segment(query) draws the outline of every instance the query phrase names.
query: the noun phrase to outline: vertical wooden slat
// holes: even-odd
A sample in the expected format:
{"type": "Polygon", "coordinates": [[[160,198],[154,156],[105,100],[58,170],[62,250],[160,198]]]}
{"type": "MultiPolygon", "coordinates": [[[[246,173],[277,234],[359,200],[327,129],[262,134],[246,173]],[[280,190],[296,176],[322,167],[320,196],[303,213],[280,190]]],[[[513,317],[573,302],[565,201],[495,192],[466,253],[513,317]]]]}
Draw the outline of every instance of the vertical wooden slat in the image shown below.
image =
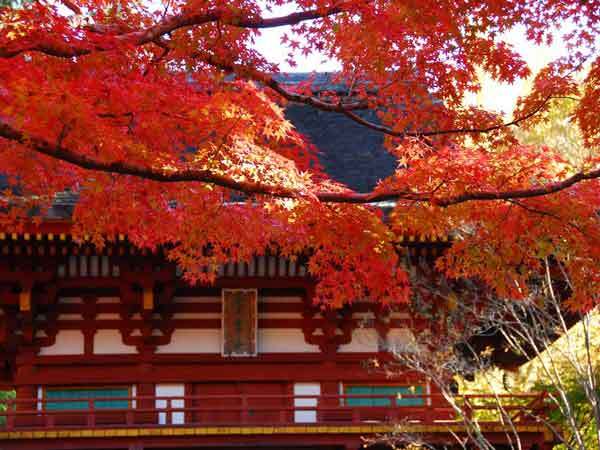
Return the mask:
{"type": "Polygon", "coordinates": [[[70,255],[68,259],[68,276],[71,277],[76,277],[77,275],[77,257],[73,255],[70,255]]]}
{"type": "Polygon", "coordinates": [[[105,255],[101,257],[101,276],[106,277],[110,276],[109,275],[109,257],[105,255]]]}
{"type": "Polygon", "coordinates": [[[256,272],[256,257],[252,257],[250,260],[248,267],[248,272],[247,272],[249,277],[254,277],[256,272]]]}
{"type": "Polygon", "coordinates": [[[79,275],[82,277],[87,277],[88,275],[88,261],[87,256],[83,255],[79,255],[79,266],[80,270],[79,271],[79,275]]]}
{"type": "Polygon", "coordinates": [[[93,277],[98,277],[99,273],[99,260],[98,262],[99,257],[97,255],[93,255],[89,257],[89,275],[93,277]]]}

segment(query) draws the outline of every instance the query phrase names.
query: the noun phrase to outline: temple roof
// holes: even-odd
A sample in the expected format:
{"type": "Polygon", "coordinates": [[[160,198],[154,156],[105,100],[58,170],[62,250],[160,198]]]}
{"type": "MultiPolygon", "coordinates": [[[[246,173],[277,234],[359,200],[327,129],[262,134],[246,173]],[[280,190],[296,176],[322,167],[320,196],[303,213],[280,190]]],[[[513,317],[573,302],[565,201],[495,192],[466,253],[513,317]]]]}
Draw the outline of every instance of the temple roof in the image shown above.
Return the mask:
{"type": "Polygon", "coordinates": [[[319,150],[318,157],[326,173],[335,180],[358,192],[367,192],[372,190],[378,181],[393,174],[396,167],[396,159],[383,148],[383,135],[378,132],[368,129],[339,113],[322,111],[303,105],[293,104],[288,106],[285,113],[287,118],[293,123],[297,130],[307,137],[319,150]]]}
{"type": "MultiPolygon", "coordinates": [[[[396,167],[396,158],[385,150],[383,143],[384,138],[382,133],[366,128],[340,113],[322,111],[306,105],[291,103],[286,109],[285,114],[299,132],[306,136],[319,150],[318,157],[326,173],[335,180],[358,192],[367,192],[372,190],[378,181],[393,174],[396,167]]],[[[331,73],[288,73],[279,75],[275,78],[283,84],[293,85],[304,82],[310,82],[311,89],[314,93],[325,91],[348,91],[348,85],[333,80],[331,73]]],[[[379,122],[373,111],[358,112],[358,115],[373,122],[379,122]]]]}

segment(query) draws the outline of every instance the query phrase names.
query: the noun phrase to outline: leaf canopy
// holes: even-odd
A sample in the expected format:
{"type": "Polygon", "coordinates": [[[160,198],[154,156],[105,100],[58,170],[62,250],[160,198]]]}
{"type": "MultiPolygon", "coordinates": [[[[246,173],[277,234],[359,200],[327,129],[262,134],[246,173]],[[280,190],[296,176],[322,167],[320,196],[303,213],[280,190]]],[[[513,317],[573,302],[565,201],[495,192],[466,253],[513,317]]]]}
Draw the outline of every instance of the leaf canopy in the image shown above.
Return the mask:
{"type": "Polygon", "coordinates": [[[281,1],[166,0],[162,2],[91,0],[43,0],[0,9],[0,164],[12,187],[3,193],[1,218],[5,228],[23,223],[33,207],[48,210],[56,194],[68,189],[79,196],[72,218],[75,236],[89,235],[98,246],[117,233],[126,233],[135,245],[151,249],[168,244],[169,254],[193,281],[212,281],[216,266],[231,259],[241,261],[269,247],[289,256],[309,251],[309,272],[319,280],[318,298],[333,305],[365,297],[384,302],[409,300],[409,286],[395,247],[399,234],[453,236],[453,244],[437,266],[451,277],[480,277],[502,296],[526,296],[526,280],[541,270],[540,260],[551,257],[571,276],[574,305],[585,310],[597,302],[600,285],[600,151],[600,113],[599,1],[567,2],[560,0],[319,0],[281,1]],[[392,176],[382,180],[372,192],[355,192],[333,181],[314,162],[309,142],[286,120],[282,110],[291,102],[344,115],[364,127],[385,134],[386,148],[401,161],[392,176]],[[512,83],[532,76],[523,56],[503,39],[503,33],[520,26],[528,40],[542,44],[560,37],[569,50],[568,56],[552,62],[533,77],[529,94],[519,99],[513,118],[466,105],[466,96],[480,89],[478,72],[482,70],[498,81],[512,83]],[[283,40],[272,44],[287,50],[291,66],[303,55],[316,53],[340,62],[335,89],[314,91],[311,81],[289,85],[276,76],[281,68],[252,44],[265,28],[285,28],[283,40]],[[540,126],[551,119],[554,102],[567,97],[575,99],[568,115],[586,152],[574,160],[563,153],[560,140],[524,142],[514,130],[540,126]],[[386,221],[373,201],[394,201],[394,211],[386,221]],[[291,6],[290,14],[272,15],[270,8],[291,6]],[[566,22],[570,32],[556,32],[566,22]]]}

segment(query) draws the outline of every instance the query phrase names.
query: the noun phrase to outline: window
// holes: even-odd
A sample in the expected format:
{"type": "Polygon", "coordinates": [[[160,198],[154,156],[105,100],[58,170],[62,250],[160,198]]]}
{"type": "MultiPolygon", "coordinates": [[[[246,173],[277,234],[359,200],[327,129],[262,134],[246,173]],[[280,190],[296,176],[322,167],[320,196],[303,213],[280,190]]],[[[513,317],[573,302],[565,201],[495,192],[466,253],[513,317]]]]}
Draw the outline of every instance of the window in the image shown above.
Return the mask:
{"type": "Polygon", "coordinates": [[[65,388],[51,388],[45,389],[45,409],[50,410],[87,410],[89,406],[89,402],[83,399],[94,399],[94,408],[103,409],[127,409],[129,406],[130,391],[128,387],[73,388],[67,387],[65,388]]]}
{"type": "Polygon", "coordinates": [[[410,397],[404,398],[403,395],[422,395],[424,392],[423,386],[404,386],[382,385],[349,385],[344,388],[345,395],[378,396],[390,396],[386,398],[379,397],[371,398],[362,397],[360,398],[346,398],[346,406],[390,406],[391,401],[390,397],[395,396],[397,406],[420,406],[425,404],[424,398],[418,398],[410,397]]]}
{"type": "Polygon", "coordinates": [[[223,289],[222,294],[222,315],[223,347],[222,352],[224,356],[255,356],[257,352],[257,289],[223,289]]]}

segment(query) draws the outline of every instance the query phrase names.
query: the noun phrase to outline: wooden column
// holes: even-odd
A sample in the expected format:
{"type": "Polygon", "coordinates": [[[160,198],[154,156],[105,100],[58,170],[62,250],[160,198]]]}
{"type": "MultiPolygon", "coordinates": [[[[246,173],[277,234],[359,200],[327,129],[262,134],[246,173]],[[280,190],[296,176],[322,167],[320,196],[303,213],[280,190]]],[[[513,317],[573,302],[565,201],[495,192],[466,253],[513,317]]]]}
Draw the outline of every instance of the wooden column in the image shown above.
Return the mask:
{"type": "MultiPolygon", "coordinates": [[[[37,386],[33,385],[18,385],[16,388],[16,411],[19,412],[31,411],[31,413],[24,415],[16,415],[14,423],[15,426],[28,426],[41,425],[36,422],[36,415],[34,412],[37,408],[37,386]]],[[[17,365],[16,378],[17,380],[22,376],[29,376],[34,370],[31,361],[31,356],[30,352],[25,352],[25,354],[21,353],[17,358],[17,365]]]]}
{"type": "MultiPolygon", "coordinates": [[[[136,414],[135,420],[137,425],[140,424],[158,424],[158,417],[156,413],[150,412],[141,412],[136,414]]],[[[155,396],[155,385],[152,383],[139,383],[137,386],[137,397],[155,396]]],[[[155,401],[148,399],[136,400],[136,409],[150,409],[155,407],[155,401]]]]}
{"type": "MultiPolygon", "coordinates": [[[[339,395],[339,382],[321,382],[321,393],[322,397],[319,401],[319,406],[326,408],[335,408],[340,406],[338,398],[327,398],[327,396],[335,396],[339,395]]],[[[327,421],[331,421],[331,419],[337,419],[333,416],[336,414],[332,411],[326,411],[321,413],[321,417],[318,417],[317,420],[319,422],[323,420],[327,421]]],[[[330,366],[330,365],[327,361],[323,366],[330,366]]],[[[325,367],[324,370],[328,370],[325,367]]]]}

